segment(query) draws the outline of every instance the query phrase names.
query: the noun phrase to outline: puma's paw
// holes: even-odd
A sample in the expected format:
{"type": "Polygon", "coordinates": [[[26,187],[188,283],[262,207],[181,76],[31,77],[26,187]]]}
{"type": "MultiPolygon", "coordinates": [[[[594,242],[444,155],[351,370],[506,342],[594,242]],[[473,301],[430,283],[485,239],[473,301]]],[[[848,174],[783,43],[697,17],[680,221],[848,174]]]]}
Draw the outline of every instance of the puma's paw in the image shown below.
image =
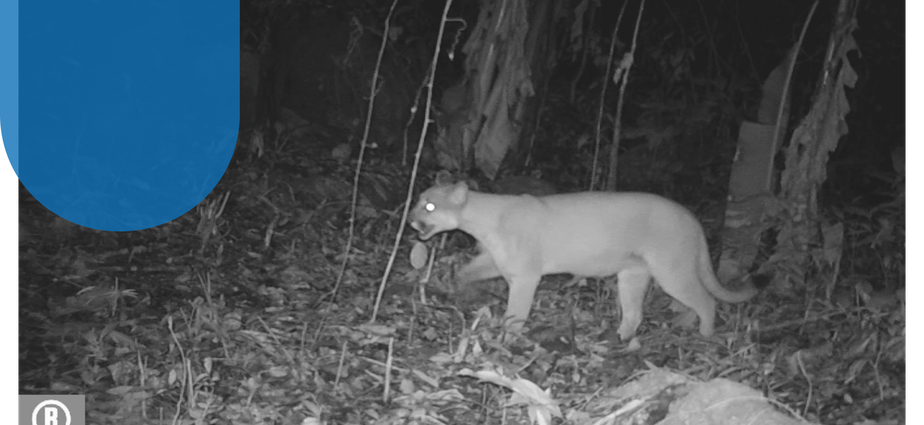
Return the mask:
{"type": "Polygon", "coordinates": [[[521,319],[517,319],[513,317],[507,316],[504,321],[505,325],[505,329],[510,332],[518,333],[522,333],[523,331],[525,321],[521,319]]]}
{"type": "Polygon", "coordinates": [[[617,332],[621,340],[625,342],[629,341],[635,334],[641,322],[641,318],[634,319],[628,316],[630,315],[624,313],[624,314],[619,327],[618,326],[617,332]]]}
{"type": "Polygon", "coordinates": [[[631,329],[623,322],[618,329],[617,332],[622,342],[629,341],[633,337],[635,333],[635,328],[631,329]]]}

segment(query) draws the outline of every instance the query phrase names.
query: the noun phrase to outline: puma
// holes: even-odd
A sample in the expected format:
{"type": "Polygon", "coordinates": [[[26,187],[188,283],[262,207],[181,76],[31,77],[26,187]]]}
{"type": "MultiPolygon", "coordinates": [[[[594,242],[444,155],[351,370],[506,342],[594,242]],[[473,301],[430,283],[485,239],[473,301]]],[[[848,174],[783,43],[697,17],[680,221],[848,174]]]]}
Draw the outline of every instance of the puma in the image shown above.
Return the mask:
{"type": "Polygon", "coordinates": [[[731,291],[720,284],[713,270],[704,233],[697,219],[683,206],[659,196],[643,193],[589,192],[551,195],[539,197],[486,194],[470,190],[464,182],[435,186],[423,192],[409,217],[410,224],[424,241],[443,231],[460,230],[474,236],[482,251],[457,273],[457,281],[467,283],[502,276],[510,286],[505,317],[513,320],[511,326],[519,330],[528,317],[540,278],[545,274],[567,273],[579,276],[602,277],[616,275],[622,316],[617,333],[624,341],[634,336],[642,318],[642,306],[649,282],[653,278],[666,293],[692,309],[699,316],[699,332],[708,337],[714,332],[716,299],[733,303],[748,300],[757,294],[757,289],[750,281],[741,290],[731,291]]]}

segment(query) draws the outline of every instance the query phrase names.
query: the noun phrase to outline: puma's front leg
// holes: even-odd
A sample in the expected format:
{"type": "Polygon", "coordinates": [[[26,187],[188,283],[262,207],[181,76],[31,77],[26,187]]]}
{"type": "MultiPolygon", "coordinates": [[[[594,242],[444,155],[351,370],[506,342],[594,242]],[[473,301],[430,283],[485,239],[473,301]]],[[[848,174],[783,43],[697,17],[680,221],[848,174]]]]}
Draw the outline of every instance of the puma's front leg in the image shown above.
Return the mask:
{"type": "Polygon", "coordinates": [[[455,276],[458,283],[465,284],[502,276],[489,253],[484,250],[468,263],[460,268],[455,276]]]}
{"type": "Polygon", "coordinates": [[[541,274],[529,273],[527,274],[517,275],[507,278],[509,288],[508,301],[504,319],[511,329],[518,330],[522,328],[530,312],[536,290],[541,278],[541,274]]]}

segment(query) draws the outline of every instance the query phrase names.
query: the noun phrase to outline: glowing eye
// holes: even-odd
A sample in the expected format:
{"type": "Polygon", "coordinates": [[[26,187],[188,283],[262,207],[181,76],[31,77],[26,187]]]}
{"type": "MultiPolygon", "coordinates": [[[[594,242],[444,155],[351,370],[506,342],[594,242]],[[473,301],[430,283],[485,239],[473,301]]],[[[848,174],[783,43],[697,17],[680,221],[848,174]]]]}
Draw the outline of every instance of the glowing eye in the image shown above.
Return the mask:
{"type": "Polygon", "coordinates": [[[432,203],[426,203],[425,207],[424,207],[426,211],[431,212],[433,212],[436,208],[436,206],[432,203]]]}

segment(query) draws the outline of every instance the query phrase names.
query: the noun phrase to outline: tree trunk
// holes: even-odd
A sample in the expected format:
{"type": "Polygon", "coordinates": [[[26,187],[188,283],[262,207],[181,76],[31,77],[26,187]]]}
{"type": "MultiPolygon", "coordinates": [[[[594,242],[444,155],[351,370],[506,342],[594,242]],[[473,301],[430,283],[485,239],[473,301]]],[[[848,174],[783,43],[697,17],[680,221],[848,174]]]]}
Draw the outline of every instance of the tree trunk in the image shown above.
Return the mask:
{"type": "Polygon", "coordinates": [[[554,62],[549,58],[553,1],[545,0],[530,2],[523,0],[483,0],[477,25],[472,31],[463,49],[466,56],[466,79],[445,94],[464,100],[444,103],[463,104],[468,110],[450,112],[444,121],[435,144],[443,166],[467,170],[471,163],[487,177],[494,179],[506,154],[518,145],[525,128],[530,128],[528,121],[536,116],[530,113],[534,99],[534,82],[539,78],[547,78],[548,70],[554,62]],[[465,92],[464,96],[457,92],[461,89],[465,92]],[[528,2],[532,9],[527,11],[528,2]]]}

